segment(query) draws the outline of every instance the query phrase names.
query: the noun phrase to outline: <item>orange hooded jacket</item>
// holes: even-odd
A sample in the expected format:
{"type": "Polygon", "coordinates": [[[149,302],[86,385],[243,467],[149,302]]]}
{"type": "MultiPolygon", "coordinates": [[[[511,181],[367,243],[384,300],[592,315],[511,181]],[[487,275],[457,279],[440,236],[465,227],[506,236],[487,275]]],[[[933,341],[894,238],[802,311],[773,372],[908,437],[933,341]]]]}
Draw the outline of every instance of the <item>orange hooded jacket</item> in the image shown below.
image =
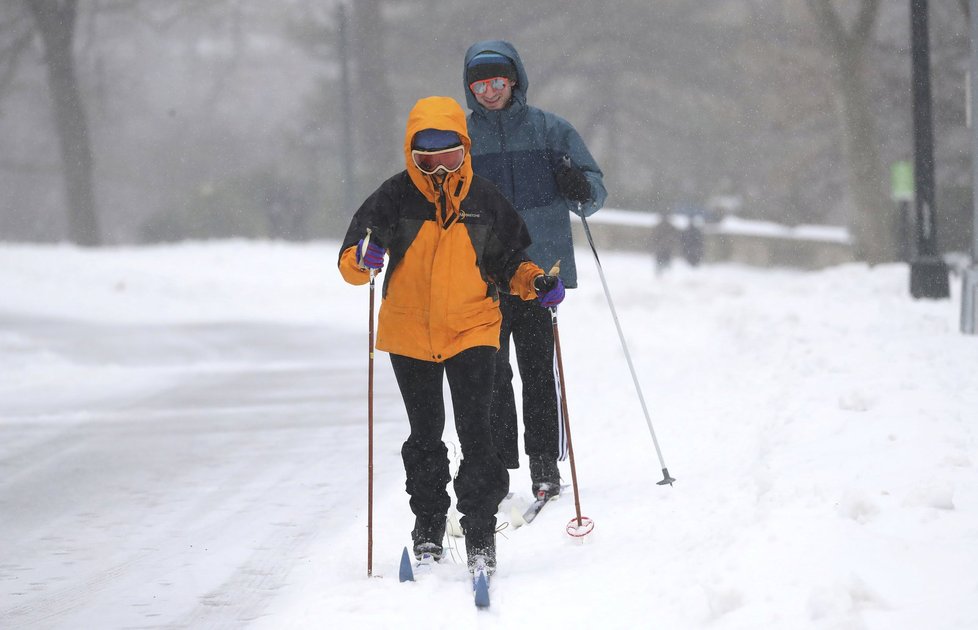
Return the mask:
{"type": "Polygon", "coordinates": [[[387,180],[363,203],[354,216],[340,251],[339,269],[346,282],[357,285],[369,283],[369,271],[360,267],[356,260],[356,246],[370,227],[373,240],[388,249],[389,261],[385,274],[383,298],[378,318],[377,349],[422,360],[441,362],[468,348],[487,345],[498,349],[501,320],[497,291],[505,291],[529,300],[537,297],[532,280],[545,272],[525,256],[530,239],[523,221],[492,183],[472,173],[465,115],[459,103],[447,97],[430,97],[419,100],[409,114],[404,144],[407,169],[387,180]],[[411,156],[411,144],[415,134],[424,129],[455,131],[461,138],[466,151],[462,167],[440,181],[419,171],[411,156]]]}

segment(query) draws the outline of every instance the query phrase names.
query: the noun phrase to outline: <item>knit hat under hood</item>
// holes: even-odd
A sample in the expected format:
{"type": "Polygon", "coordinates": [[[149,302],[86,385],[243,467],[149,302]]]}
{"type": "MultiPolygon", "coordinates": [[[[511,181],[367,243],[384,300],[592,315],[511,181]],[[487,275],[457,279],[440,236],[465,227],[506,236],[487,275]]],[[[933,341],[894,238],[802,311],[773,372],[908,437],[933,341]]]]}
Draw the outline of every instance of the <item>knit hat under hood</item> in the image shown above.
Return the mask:
{"type": "Polygon", "coordinates": [[[516,69],[509,58],[501,54],[493,52],[483,52],[473,57],[466,66],[466,83],[470,84],[476,81],[498,77],[503,77],[515,82],[517,78],[516,69]]]}

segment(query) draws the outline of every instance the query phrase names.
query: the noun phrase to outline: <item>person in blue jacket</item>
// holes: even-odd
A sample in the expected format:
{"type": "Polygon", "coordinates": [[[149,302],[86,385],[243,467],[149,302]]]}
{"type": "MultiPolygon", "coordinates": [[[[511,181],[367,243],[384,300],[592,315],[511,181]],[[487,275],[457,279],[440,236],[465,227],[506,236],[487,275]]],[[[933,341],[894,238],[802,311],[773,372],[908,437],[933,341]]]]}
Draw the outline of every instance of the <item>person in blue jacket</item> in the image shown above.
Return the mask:
{"type": "MultiPolygon", "coordinates": [[[[473,170],[476,174],[491,180],[516,209],[529,230],[532,242],[526,253],[538,265],[548,271],[559,261],[559,275],[565,287],[576,288],[577,278],[569,212],[589,216],[602,207],[607,195],[601,171],[578,132],[565,119],[527,104],[528,79],[522,60],[512,44],[499,40],[478,42],[470,47],[464,57],[464,79],[473,170]]],[[[490,418],[494,444],[507,468],[519,468],[518,424],[509,349],[512,336],[523,388],[524,447],[529,460],[533,496],[537,498],[553,498],[561,492],[558,461],[566,458],[566,437],[560,416],[554,364],[554,341],[550,312],[503,294],[499,302],[503,317],[496,363],[490,418]]]]}

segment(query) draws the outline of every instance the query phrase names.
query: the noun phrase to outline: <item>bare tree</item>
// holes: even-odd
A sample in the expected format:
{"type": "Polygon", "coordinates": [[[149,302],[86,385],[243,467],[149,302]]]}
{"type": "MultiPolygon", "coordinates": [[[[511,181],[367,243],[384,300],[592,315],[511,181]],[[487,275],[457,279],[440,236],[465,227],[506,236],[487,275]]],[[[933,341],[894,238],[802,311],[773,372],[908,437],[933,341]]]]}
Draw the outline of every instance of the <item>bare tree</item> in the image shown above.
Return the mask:
{"type": "Polygon", "coordinates": [[[44,46],[48,83],[52,99],[56,128],[60,143],[69,216],[69,238],[80,245],[95,246],[101,244],[95,204],[93,181],[93,157],[86,114],[78,86],[73,47],[77,13],[77,0],[24,0],[32,15],[44,46]]]}
{"type": "Polygon", "coordinates": [[[34,37],[34,31],[23,24],[29,20],[28,16],[23,16],[16,13],[8,13],[10,6],[0,10],[0,101],[11,84],[21,58],[31,45],[34,37]]]}
{"type": "Polygon", "coordinates": [[[357,67],[358,125],[364,153],[362,163],[379,172],[393,171],[401,162],[397,149],[400,145],[398,138],[393,98],[387,76],[387,68],[390,63],[385,53],[386,27],[383,16],[384,0],[357,0],[353,5],[353,57],[357,67]]]}
{"type": "MultiPolygon", "coordinates": [[[[403,119],[395,105],[400,94],[391,88],[388,77],[401,59],[387,56],[387,51],[397,47],[388,41],[398,33],[397,24],[387,24],[383,9],[390,3],[380,0],[339,1],[331,6],[322,3],[305,5],[298,9],[289,24],[288,35],[301,49],[319,64],[323,77],[311,101],[309,125],[318,130],[319,141],[342,144],[342,168],[335,169],[335,176],[342,179],[356,191],[349,194],[357,202],[375,186],[378,177],[404,167],[399,148],[403,130],[399,122],[403,119]],[[347,102],[352,106],[349,117],[345,114],[347,102]]],[[[418,80],[416,66],[410,75],[413,82],[418,80]]],[[[352,201],[344,198],[341,203],[348,205],[352,201]]]]}
{"type": "MultiPolygon", "coordinates": [[[[97,199],[102,239],[114,242],[147,237],[149,220],[189,228],[166,233],[189,234],[207,213],[199,209],[206,190],[208,208],[234,207],[224,233],[233,233],[247,216],[250,233],[259,234],[264,206],[249,184],[270,181],[311,190],[317,212],[309,228],[319,233],[344,227],[350,207],[341,198],[344,167],[355,161],[365,189],[404,165],[399,150],[405,113],[419,97],[443,93],[465,103],[461,61],[468,46],[481,39],[508,39],[519,49],[530,76],[530,103],[565,117],[581,132],[605,173],[613,206],[642,208],[700,204],[716,193],[741,195],[745,216],[777,221],[851,223],[860,248],[888,239],[891,204],[884,193],[885,165],[911,151],[906,3],[818,0],[624,0],[595,14],[594,3],[498,0],[488,20],[478,0],[352,0],[259,2],[255,0],[93,0],[77,3],[73,48],[42,45],[36,16],[70,15],[75,1],[7,0],[0,3],[0,227],[7,236],[60,239],[63,210],[49,200],[61,194],[60,128],[49,123],[37,102],[73,103],[55,95],[48,66],[60,51],[78,75],[97,164],[97,199]],[[342,114],[336,10],[340,1],[350,10],[352,124],[342,114]],[[26,218],[19,210],[30,202],[40,209],[26,218]],[[430,12],[437,11],[440,23],[434,29],[430,12]]],[[[936,157],[942,200],[970,184],[970,138],[963,126],[968,42],[963,0],[932,5],[936,157]]]]}
{"type": "Polygon", "coordinates": [[[848,168],[847,176],[855,207],[849,224],[855,240],[854,246],[857,257],[873,264],[896,260],[898,255],[896,223],[898,219],[894,206],[884,192],[885,179],[881,156],[881,142],[871,101],[867,72],[868,58],[867,50],[880,7],[880,0],[860,0],[857,13],[851,26],[847,27],[830,0],[805,0],[815,20],[819,33],[828,45],[836,67],[839,111],[841,116],[848,168]]]}

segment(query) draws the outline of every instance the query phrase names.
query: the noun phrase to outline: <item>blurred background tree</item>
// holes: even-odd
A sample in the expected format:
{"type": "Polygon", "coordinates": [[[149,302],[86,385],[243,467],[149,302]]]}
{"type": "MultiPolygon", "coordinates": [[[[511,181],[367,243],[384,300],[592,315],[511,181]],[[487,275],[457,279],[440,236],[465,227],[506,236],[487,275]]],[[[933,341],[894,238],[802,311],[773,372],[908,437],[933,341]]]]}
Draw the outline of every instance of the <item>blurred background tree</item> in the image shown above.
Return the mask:
{"type": "MultiPolygon", "coordinates": [[[[521,51],[530,77],[529,101],[569,119],[581,132],[605,171],[610,205],[641,211],[687,211],[723,201],[747,217],[783,222],[849,225],[862,258],[875,262],[896,258],[893,203],[887,198],[889,164],[912,152],[908,3],[789,0],[627,0],[609,5],[569,1],[479,3],[474,0],[361,0],[346,3],[346,48],[339,37],[340,2],[233,0],[14,0],[0,4],[0,209],[0,239],[85,242],[88,234],[108,243],[237,236],[304,239],[338,236],[358,201],[404,164],[401,148],[407,112],[418,98],[437,93],[463,102],[462,57],[471,42],[492,38],[508,39],[521,51]],[[80,159],[64,157],[57,112],[72,100],[55,94],[49,80],[50,57],[35,9],[72,11],[74,28],[70,51],[77,80],[78,109],[87,115],[92,171],[93,229],[74,225],[85,196],[66,184],[80,159]],[[345,200],[344,185],[351,179],[354,203],[345,200]],[[345,54],[350,72],[348,86],[340,69],[345,54]]],[[[964,127],[964,81],[969,49],[965,3],[930,3],[938,192],[938,228],[943,243],[949,248],[970,210],[970,134],[964,127]]]]}
{"type": "Polygon", "coordinates": [[[93,184],[93,158],[86,111],[79,89],[75,58],[75,36],[77,25],[78,0],[23,0],[33,20],[30,26],[18,27],[25,22],[19,19],[17,13],[13,13],[12,43],[7,54],[11,74],[23,49],[36,32],[43,48],[43,60],[53,115],[54,127],[60,149],[70,240],[83,245],[98,245],[100,240],[93,184]]]}

